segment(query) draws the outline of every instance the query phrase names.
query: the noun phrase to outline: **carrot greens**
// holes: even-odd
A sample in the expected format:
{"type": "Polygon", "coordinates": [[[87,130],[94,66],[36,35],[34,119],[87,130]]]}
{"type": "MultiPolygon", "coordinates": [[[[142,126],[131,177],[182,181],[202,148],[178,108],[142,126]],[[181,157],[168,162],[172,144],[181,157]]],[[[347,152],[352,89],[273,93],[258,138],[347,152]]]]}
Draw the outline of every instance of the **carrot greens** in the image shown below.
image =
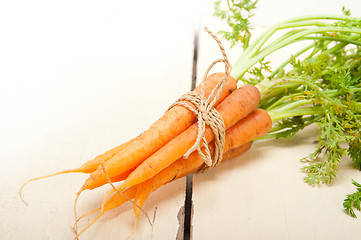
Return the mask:
{"type": "MultiPolygon", "coordinates": [[[[257,86],[263,95],[259,107],[268,111],[274,123],[273,127],[264,139],[292,138],[295,134],[311,124],[317,124],[319,131],[319,135],[315,142],[317,146],[314,152],[302,159],[307,164],[301,169],[306,175],[304,179],[308,184],[332,183],[336,177],[340,161],[346,157],[351,159],[355,168],[361,170],[361,60],[361,18],[352,17],[349,10],[344,8],[341,15],[312,15],[296,17],[282,22],[270,28],[257,38],[253,40],[251,36],[251,25],[249,19],[253,14],[257,1],[246,0],[241,2],[232,0],[223,5],[221,0],[215,3],[215,15],[226,21],[231,30],[218,32],[226,39],[230,41],[232,47],[238,44],[243,48],[243,52],[233,65],[231,75],[242,84],[249,83],[257,86]],[[272,70],[269,63],[266,59],[280,49],[292,45],[294,53],[286,58],[281,64],[272,70]]],[[[360,210],[361,195],[359,183],[352,181],[357,188],[357,193],[348,195],[344,202],[344,208],[349,215],[356,217],[353,208],[360,210]]]]}
{"type": "Polygon", "coordinates": [[[345,209],[347,213],[353,217],[356,217],[356,215],[353,208],[357,209],[357,210],[361,211],[361,184],[357,183],[356,181],[352,180],[352,184],[357,187],[357,191],[354,193],[347,195],[346,199],[345,199],[343,204],[345,209]]]}

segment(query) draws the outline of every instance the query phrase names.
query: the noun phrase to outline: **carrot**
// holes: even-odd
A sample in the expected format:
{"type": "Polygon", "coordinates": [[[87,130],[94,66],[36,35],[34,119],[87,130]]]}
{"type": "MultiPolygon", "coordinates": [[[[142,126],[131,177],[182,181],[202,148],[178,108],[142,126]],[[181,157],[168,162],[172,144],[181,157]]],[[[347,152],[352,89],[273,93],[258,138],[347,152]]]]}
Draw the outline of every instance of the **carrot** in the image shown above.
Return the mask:
{"type": "MultiPolygon", "coordinates": [[[[129,175],[135,168],[132,169],[115,176],[111,177],[110,176],[110,181],[113,183],[119,182],[125,180],[129,175]]],[[[107,181],[103,182],[97,181],[96,182],[87,188],[87,189],[91,190],[99,187],[105,184],[105,183],[109,183],[107,181]]]]}
{"type": "Polygon", "coordinates": [[[130,146],[134,140],[134,139],[131,140],[123,144],[113,148],[100,155],[89,161],[83,164],[79,169],[81,169],[83,173],[91,173],[95,171],[101,163],[104,163],[113,157],[120,152],[124,150],[130,146]]]}
{"type": "MultiPolygon", "coordinates": [[[[135,169],[119,187],[120,191],[126,188],[140,183],[147,180],[171,164],[186,153],[192,146],[197,137],[198,129],[197,124],[193,124],[191,127],[170,141],[142,163],[135,169]]],[[[246,86],[239,88],[233,92],[221,103],[216,108],[216,109],[222,117],[224,122],[225,128],[228,129],[241,119],[247,116],[251,112],[256,109],[261,97],[257,88],[252,85],[246,85],[246,86]]],[[[213,141],[214,135],[210,127],[206,126],[204,134],[207,142],[213,141]]],[[[117,169],[117,165],[112,165],[112,168],[117,169]]]]}
{"type": "MultiPolygon", "coordinates": [[[[253,141],[250,141],[246,143],[233,149],[228,150],[228,151],[223,154],[222,162],[224,162],[226,161],[237,157],[244,153],[250,149],[253,143],[253,141]]],[[[181,175],[180,177],[182,177],[181,175]]]]}
{"type": "Polygon", "coordinates": [[[235,149],[237,147],[242,145],[255,138],[260,137],[266,134],[271,129],[272,125],[272,120],[268,112],[262,109],[257,109],[251,113],[245,118],[240,121],[226,131],[225,146],[224,150],[225,152],[231,149],[235,149]]]}
{"type": "MultiPolygon", "coordinates": [[[[134,142],[126,150],[121,152],[105,163],[105,168],[110,178],[121,173],[129,170],[137,166],[156,151],[169,141],[181,133],[194,123],[195,119],[195,115],[189,110],[182,106],[176,105],[167,111],[163,116],[150,126],[150,128],[135,138],[134,142]]],[[[90,178],[85,183],[82,189],[93,189],[92,185],[98,185],[97,186],[106,184],[107,182],[102,169],[98,168],[98,170],[91,174],[90,178]]],[[[215,73],[209,76],[208,76],[204,83],[204,94],[207,98],[216,85],[221,81],[224,76],[224,73],[215,73]]],[[[226,81],[222,92],[215,104],[215,106],[221,102],[233,91],[237,88],[236,82],[232,77],[228,77],[226,81]]],[[[201,92],[201,84],[193,91],[199,93],[201,92]]],[[[194,105],[187,101],[187,104],[192,106],[194,105]]]]}

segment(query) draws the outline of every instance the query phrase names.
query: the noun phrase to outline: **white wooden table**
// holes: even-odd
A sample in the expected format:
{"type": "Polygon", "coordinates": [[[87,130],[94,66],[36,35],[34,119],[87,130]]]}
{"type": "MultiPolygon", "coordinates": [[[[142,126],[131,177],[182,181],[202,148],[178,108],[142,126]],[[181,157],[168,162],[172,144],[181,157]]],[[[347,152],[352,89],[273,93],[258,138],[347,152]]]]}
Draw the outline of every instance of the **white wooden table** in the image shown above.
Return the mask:
{"type": "MultiPolygon", "coordinates": [[[[72,239],[74,235],[70,227],[74,222],[73,205],[75,195],[87,176],[80,174],[68,174],[31,183],[24,190],[24,197],[30,206],[26,206],[19,200],[19,187],[27,179],[78,166],[95,156],[137,135],[158,118],[177,97],[191,89],[194,31],[207,25],[213,32],[221,28],[219,20],[212,17],[213,1],[167,1],[163,0],[149,1],[36,1],[11,1],[0,3],[0,69],[0,190],[0,239],[72,239]]],[[[345,215],[341,205],[345,195],[354,190],[350,179],[361,181],[360,172],[352,169],[347,161],[341,166],[339,178],[330,186],[312,188],[303,183],[299,159],[312,151],[313,132],[310,128],[290,141],[266,141],[255,144],[249,152],[206,173],[194,176],[192,198],[193,204],[192,239],[323,239],[358,239],[361,235],[360,220],[345,215]]],[[[152,228],[143,215],[132,239],[182,239],[183,223],[177,216],[184,205],[186,182],[183,178],[160,189],[149,198],[144,207],[153,222],[152,228]]],[[[305,13],[339,13],[343,3],[352,10],[353,15],[361,16],[361,4],[357,1],[272,1],[260,0],[254,21],[256,33],[283,19],[305,13]]],[[[131,231],[134,219],[132,207],[129,203],[107,214],[83,235],[81,239],[125,239],[131,231]]],[[[218,48],[211,38],[200,29],[197,75],[201,76],[209,63],[220,56],[218,48]]],[[[81,214],[97,207],[109,185],[98,190],[87,192],[79,199],[78,209],[81,214]]],[[[230,59],[234,60],[239,52],[228,51],[230,59]]],[[[222,70],[224,66],[217,66],[215,70],[222,70]]]]}

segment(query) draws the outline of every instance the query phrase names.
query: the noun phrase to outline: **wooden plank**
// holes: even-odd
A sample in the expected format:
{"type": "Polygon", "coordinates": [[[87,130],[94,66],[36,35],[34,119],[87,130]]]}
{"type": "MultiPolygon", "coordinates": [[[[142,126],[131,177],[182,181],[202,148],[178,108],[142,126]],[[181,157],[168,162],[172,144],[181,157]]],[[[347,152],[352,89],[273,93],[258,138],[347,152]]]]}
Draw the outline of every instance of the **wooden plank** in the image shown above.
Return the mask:
{"type": "MultiPolygon", "coordinates": [[[[0,231],[1,239],[72,239],[74,235],[70,228],[73,223],[73,204],[75,196],[87,176],[79,174],[63,175],[29,184],[24,190],[24,197],[30,206],[26,206],[19,200],[19,187],[27,179],[78,166],[97,155],[139,134],[167,110],[171,103],[183,93],[189,91],[191,84],[193,45],[193,32],[194,14],[191,1],[180,1],[175,5],[166,0],[146,1],[117,1],[103,2],[81,1],[10,1],[1,3],[0,12],[2,38],[1,51],[0,127],[0,172],[1,176],[0,213],[1,218],[0,231]]],[[[176,239],[179,225],[177,215],[184,203],[185,179],[174,182],[153,194],[144,207],[153,222],[153,228],[148,223],[143,214],[133,239],[176,239]]],[[[131,203],[107,214],[83,235],[83,239],[125,239],[131,232],[134,221],[131,203]]],[[[84,193],[79,200],[79,215],[97,207],[109,186],[100,189],[84,193]]],[[[93,215],[80,223],[80,228],[91,222],[93,215]]]]}
{"type": "MultiPolygon", "coordinates": [[[[335,182],[330,186],[311,187],[302,181],[304,176],[299,170],[303,165],[299,160],[314,150],[313,142],[316,135],[314,128],[309,128],[289,141],[263,141],[255,143],[249,152],[237,158],[225,163],[203,174],[194,175],[193,182],[193,198],[194,210],[192,226],[192,239],[344,239],[358,239],[361,233],[360,220],[351,218],[343,212],[342,202],[346,194],[355,191],[351,183],[351,178],[360,181],[360,172],[352,168],[350,161],[346,159],[340,166],[339,176],[335,182]]],[[[254,18],[256,35],[277,22],[296,15],[316,13],[340,13],[343,3],[356,16],[360,16],[361,4],[357,1],[349,1],[342,3],[338,1],[279,1],[260,1],[254,18]]],[[[199,79],[210,62],[221,56],[218,48],[214,41],[205,33],[201,31],[198,75],[199,79]]],[[[211,16],[213,10],[210,1],[202,1],[202,12],[201,25],[206,26],[215,32],[222,28],[222,24],[216,19],[211,16]]],[[[237,49],[229,50],[229,46],[225,43],[229,57],[233,62],[239,53],[237,49]]],[[[272,60],[278,63],[282,56],[273,56],[272,60]]],[[[214,71],[221,71],[225,68],[221,65],[216,67],[214,71]]]]}

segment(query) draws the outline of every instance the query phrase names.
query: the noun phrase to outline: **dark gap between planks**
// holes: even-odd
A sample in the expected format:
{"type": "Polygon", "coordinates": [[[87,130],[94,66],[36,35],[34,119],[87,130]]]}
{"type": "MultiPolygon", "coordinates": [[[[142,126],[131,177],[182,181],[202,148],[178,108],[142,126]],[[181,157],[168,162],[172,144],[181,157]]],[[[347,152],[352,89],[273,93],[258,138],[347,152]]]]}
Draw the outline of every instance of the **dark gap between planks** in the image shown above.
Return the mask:
{"type": "MultiPolygon", "coordinates": [[[[193,204],[192,200],[193,182],[193,174],[189,174],[191,175],[186,176],[186,192],[184,209],[185,213],[184,218],[184,232],[183,239],[186,240],[190,240],[191,238],[192,222],[192,212],[193,204]]],[[[191,86],[191,90],[194,90],[196,86],[197,72],[198,49],[198,42],[199,38],[198,34],[199,32],[197,28],[194,32],[194,39],[193,54],[192,79],[191,86]]]]}

